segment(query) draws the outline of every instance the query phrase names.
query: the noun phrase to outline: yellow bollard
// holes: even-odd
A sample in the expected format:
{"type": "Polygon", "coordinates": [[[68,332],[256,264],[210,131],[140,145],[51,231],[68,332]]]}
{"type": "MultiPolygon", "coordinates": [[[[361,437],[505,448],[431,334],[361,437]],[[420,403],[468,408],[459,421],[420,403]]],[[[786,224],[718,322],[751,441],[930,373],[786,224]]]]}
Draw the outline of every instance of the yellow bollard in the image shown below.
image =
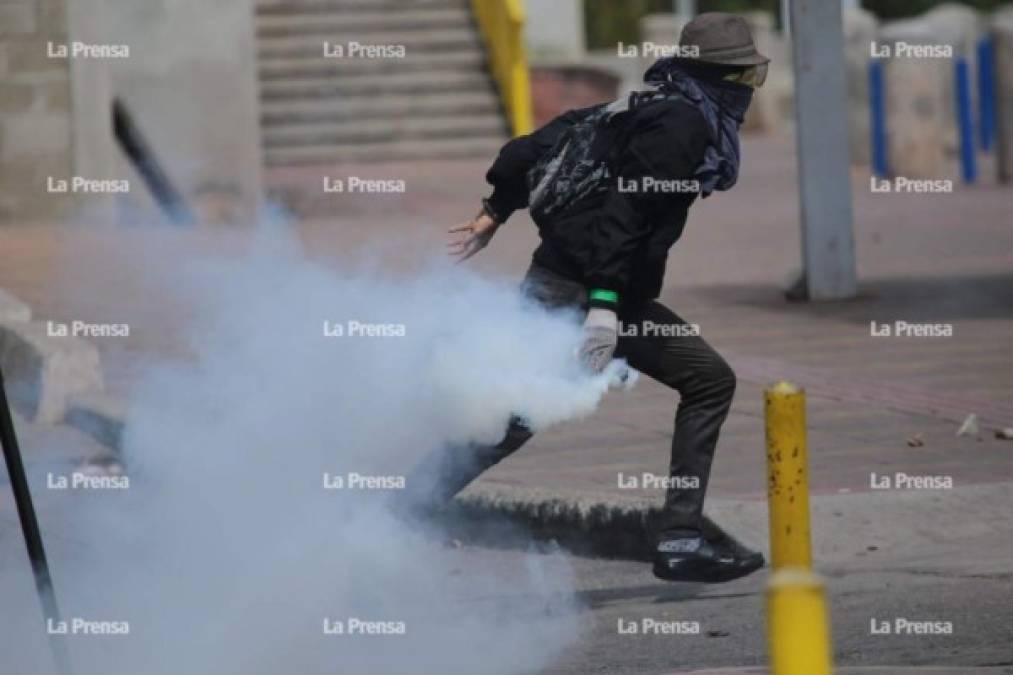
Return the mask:
{"type": "Polygon", "coordinates": [[[812,562],[809,504],[805,409],[805,391],[790,383],[782,381],[765,390],[766,440],[768,477],[768,502],[772,566],[775,571],[785,567],[811,568],[812,562]]]}
{"type": "Polygon", "coordinates": [[[772,675],[828,675],[832,674],[829,621],[824,588],[819,578],[807,569],[797,568],[786,568],[774,573],[768,582],[767,595],[767,622],[769,655],[772,675]]]}

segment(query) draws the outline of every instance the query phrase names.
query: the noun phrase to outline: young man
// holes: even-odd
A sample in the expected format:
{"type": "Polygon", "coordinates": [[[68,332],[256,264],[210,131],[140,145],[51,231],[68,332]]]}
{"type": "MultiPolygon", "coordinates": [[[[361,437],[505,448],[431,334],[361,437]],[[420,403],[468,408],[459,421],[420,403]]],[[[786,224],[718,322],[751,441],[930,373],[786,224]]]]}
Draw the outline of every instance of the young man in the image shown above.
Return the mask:
{"type": "MultiPolygon", "coordinates": [[[[681,236],[689,209],[698,196],[730,189],[737,180],[740,159],[738,133],[754,89],[764,82],[768,59],[758,53],[745,20],[732,14],[706,13],[696,18],[683,29],[678,56],[659,60],[645,73],[645,88],[608,105],[568,112],[533,133],[507,142],[486,176],[494,190],[475,219],[452,229],[451,253],[466,260],[487,245],[500,225],[517,209],[528,207],[542,237],[523,285],[527,293],[549,307],[578,306],[587,310],[580,358],[591,370],[601,371],[613,357],[624,357],[632,367],[680,392],[681,400],[676,413],[670,469],[671,480],[654,544],[654,574],[666,580],[720,582],[742,577],[763,566],[763,556],[706,531],[703,503],[715,447],[735,391],[735,375],[725,361],[679,316],[656,300],[661,291],[668,250],[681,236]]],[[[516,420],[499,446],[458,448],[419,468],[437,487],[428,497],[436,503],[449,500],[477,476],[520,447],[532,434],[516,420]]]]}

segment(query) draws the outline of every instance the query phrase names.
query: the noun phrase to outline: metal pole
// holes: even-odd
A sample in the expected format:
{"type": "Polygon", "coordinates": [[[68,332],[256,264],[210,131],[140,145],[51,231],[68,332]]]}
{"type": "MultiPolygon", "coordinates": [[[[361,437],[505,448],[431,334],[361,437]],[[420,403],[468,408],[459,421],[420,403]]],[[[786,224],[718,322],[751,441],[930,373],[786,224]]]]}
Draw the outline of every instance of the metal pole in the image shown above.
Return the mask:
{"type": "Polygon", "coordinates": [[[883,61],[876,59],[869,61],[868,72],[870,108],[871,151],[873,174],[883,179],[889,175],[885,94],[885,85],[883,61]]]}
{"type": "Polygon", "coordinates": [[[966,57],[960,56],[955,63],[955,88],[957,120],[958,127],[962,177],[965,183],[972,184],[976,182],[977,176],[976,149],[975,145],[972,97],[970,79],[970,67],[966,57]]]}
{"type": "Polygon", "coordinates": [[[992,35],[988,35],[979,41],[978,48],[978,59],[979,125],[981,149],[989,153],[992,149],[995,132],[995,84],[994,61],[994,43],[992,35]]]}
{"type": "Polygon", "coordinates": [[[772,566],[775,571],[787,567],[810,569],[812,562],[808,476],[808,465],[804,390],[790,383],[781,381],[765,390],[766,446],[768,478],[768,502],[772,566]]]}
{"type": "Polygon", "coordinates": [[[825,590],[819,578],[808,570],[796,568],[787,568],[775,572],[769,579],[766,596],[770,669],[771,675],[829,675],[833,672],[830,627],[825,590]]]}
{"type": "Polygon", "coordinates": [[[789,3],[795,88],[797,148],[806,297],[812,300],[849,298],[855,295],[857,287],[852,219],[851,189],[845,64],[841,4],[837,2],[794,2],[789,3]]]}
{"type": "Polygon", "coordinates": [[[113,134],[123,150],[145,182],[157,203],[173,222],[183,225],[193,225],[196,221],[183,196],[169,178],[150,146],[138,127],[125,103],[120,98],[115,98],[112,103],[113,134]]]}
{"type": "Polygon", "coordinates": [[[53,633],[50,628],[62,620],[57,603],[43,543],[24,468],[7,397],[2,371],[0,371],[0,439],[31,567],[46,622],[46,628],[58,674],[68,675],[72,672],[66,646],[60,636],[53,633]]]}
{"type": "Polygon", "coordinates": [[[696,0],[675,0],[675,13],[680,20],[684,23],[687,23],[693,19],[697,12],[697,4],[696,0]]]}

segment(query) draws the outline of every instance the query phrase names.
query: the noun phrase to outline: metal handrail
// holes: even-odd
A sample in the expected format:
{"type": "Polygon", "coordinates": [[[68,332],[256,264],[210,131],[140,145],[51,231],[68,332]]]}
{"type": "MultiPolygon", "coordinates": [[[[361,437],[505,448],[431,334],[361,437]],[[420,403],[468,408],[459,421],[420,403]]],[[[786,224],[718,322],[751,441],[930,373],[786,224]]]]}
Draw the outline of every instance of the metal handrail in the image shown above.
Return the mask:
{"type": "Polygon", "coordinates": [[[524,38],[525,12],[522,0],[472,0],[473,9],[489,56],[491,71],[504,103],[504,107],[514,135],[523,135],[533,130],[533,121],[530,80],[524,38]]]}

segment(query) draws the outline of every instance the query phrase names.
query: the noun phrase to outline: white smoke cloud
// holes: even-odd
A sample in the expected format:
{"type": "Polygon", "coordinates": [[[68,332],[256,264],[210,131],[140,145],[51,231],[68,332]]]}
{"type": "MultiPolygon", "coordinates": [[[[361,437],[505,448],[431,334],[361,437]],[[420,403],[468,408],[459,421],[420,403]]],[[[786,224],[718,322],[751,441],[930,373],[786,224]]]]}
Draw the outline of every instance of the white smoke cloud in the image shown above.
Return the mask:
{"type": "MultiPolygon", "coordinates": [[[[480,278],[463,267],[439,264],[407,277],[370,269],[336,270],[308,261],[294,240],[276,227],[264,230],[249,255],[169,263],[165,281],[200,309],[188,333],[194,360],[153,365],[133,392],[123,448],[132,486],[125,493],[81,496],[73,530],[86,546],[73,548],[73,558],[53,556],[65,615],[130,623],[130,636],[73,637],[70,642],[78,673],[177,675],[384,673],[523,673],[543,668],[578,636],[577,619],[564,601],[571,584],[567,566],[551,555],[531,554],[522,570],[512,570],[507,590],[502,570],[471,562],[467,551],[445,547],[434,534],[396,520],[385,508],[390,490],[323,489],[323,474],[405,476],[424,455],[452,441],[498,442],[511,415],[521,415],[536,429],[592,412],[616,375],[584,376],[572,357],[581,335],[576,317],[549,313],[520,297],[514,284],[480,278]],[[384,622],[399,635],[324,635],[324,619],[348,629],[350,619],[384,622]],[[346,334],[352,322],[386,325],[387,338],[346,334]]],[[[32,648],[19,655],[5,649],[0,661],[28,674],[44,655],[32,648]]],[[[5,629],[32,623],[33,612],[4,612],[5,629]]]]}

